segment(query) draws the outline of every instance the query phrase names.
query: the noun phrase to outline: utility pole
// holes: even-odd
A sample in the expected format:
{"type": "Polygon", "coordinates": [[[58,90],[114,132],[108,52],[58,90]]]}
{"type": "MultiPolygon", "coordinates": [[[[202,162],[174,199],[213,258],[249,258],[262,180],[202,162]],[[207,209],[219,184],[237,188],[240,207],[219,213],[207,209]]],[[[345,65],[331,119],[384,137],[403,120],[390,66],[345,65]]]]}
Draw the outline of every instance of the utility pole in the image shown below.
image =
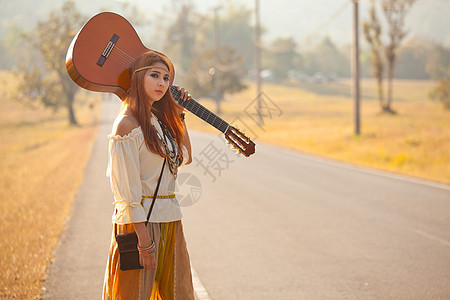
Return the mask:
{"type": "Polygon", "coordinates": [[[359,50],[359,18],[358,14],[359,10],[358,5],[359,7],[359,0],[352,0],[353,4],[353,23],[354,21],[353,36],[352,71],[354,82],[353,88],[354,108],[354,135],[360,135],[360,83],[359,50]]]}
{"type": "Polygon", "coordinates": [[[254,36],[255,44],[255,58],[256,78],[257,100],[257,109],[259,125],[264,126],[261,111],[262,104],[261,103],[262,90],[261,73],[261,51],[260,30],[259,7],[259,0],[255,0],[255,38],[254,36]]]}
{"type": "Polygon", "coordinates": [[[220,37],[219,22],[218,12],[221,8],[221,6],[218,6],[213,9],[214,11],[214,34],[215,52],[214,57],[215,61],[214,72],[214,83],[215,97],[217,114],[220,115],[221,113],[221,100],[222,96],[220,84],[220,80],[219,59],[220,37]]]}

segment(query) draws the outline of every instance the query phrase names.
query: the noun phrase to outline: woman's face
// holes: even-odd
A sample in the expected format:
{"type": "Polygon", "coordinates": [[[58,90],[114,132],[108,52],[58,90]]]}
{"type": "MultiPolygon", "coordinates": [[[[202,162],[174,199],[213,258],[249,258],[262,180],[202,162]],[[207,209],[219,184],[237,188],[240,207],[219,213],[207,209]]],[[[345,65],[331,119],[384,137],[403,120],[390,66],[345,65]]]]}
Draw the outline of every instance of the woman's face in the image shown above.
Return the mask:
{"type": "Polygon", "coordinates": [[[144,89],[151,102],[159,101],[164,95],[166,93],[169,86],[170,74],[168,69],[165,64],[160,62],[156,62],[147,72],[144,79],[144,89]]]}

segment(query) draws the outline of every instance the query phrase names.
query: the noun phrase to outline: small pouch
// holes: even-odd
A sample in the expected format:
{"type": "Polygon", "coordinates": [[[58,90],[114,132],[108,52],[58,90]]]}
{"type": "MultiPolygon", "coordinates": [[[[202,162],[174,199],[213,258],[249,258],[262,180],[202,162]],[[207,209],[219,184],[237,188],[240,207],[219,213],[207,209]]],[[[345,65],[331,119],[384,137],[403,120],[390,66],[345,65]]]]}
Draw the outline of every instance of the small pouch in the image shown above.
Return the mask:
{"type": "Polygon", "coordinates": [[[138,238],[135,232],[130,232],[132,233],[119,234],[115,236],[118,247],[119,254],[120,258],[120,268],[122,271],[138,269],[144,268],[140,265],[138,247],[137,249],[138,242],[138,238]]]}

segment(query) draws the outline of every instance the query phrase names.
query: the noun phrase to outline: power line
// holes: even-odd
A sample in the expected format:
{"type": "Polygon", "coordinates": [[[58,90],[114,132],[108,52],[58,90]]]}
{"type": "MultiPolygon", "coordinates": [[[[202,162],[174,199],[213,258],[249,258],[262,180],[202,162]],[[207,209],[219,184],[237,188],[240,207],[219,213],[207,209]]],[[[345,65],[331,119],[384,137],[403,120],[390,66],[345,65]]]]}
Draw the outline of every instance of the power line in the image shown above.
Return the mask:
{"type": "MultiPolygon", "coordinates": [[[[348,7],[351,2],[362,3],[370,0],[345,0],[341,6],[332,14],[321,24],[317,28],[311,32],[305,37],[301,41],[306,43],[310,41],[316,35],[327,27],[345,11],[348,7]]],[[[414,3],[423,2],[430,3],[428,2],[443,3],[438,0],[415,0],[414,3]]],[[[396,4],[391,5],[384,0],[372,0],[385,5],[394,7],[396,4]]],[[[404,0],[400,1],[395,2],[401,4],[410,4],[412,0],[404,0]]]]}
{"type": "Polygon", "coordinates": [[[312,37],[316,35],[330,24],[345,11],[345,9],[349,6],[350,2],[351,1],[345,0],[342,6],[341,6],[329,17],[319,26],[302,40],[305,42],[308,42],[312,37]]]}

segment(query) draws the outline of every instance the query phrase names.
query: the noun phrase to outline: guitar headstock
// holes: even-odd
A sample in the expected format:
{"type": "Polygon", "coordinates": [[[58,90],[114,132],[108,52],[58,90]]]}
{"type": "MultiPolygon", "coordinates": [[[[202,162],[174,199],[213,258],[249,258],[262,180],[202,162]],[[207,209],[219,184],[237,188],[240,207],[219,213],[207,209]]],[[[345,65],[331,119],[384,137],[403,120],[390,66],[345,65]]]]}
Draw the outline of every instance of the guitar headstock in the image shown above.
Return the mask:
{"type": "Polygon", "coordinates": [[[229,126],[225,133],[225,137],[230,144],[242,154],[247,157],[255,153],[255,143],[233,126],[229,126]]]}

